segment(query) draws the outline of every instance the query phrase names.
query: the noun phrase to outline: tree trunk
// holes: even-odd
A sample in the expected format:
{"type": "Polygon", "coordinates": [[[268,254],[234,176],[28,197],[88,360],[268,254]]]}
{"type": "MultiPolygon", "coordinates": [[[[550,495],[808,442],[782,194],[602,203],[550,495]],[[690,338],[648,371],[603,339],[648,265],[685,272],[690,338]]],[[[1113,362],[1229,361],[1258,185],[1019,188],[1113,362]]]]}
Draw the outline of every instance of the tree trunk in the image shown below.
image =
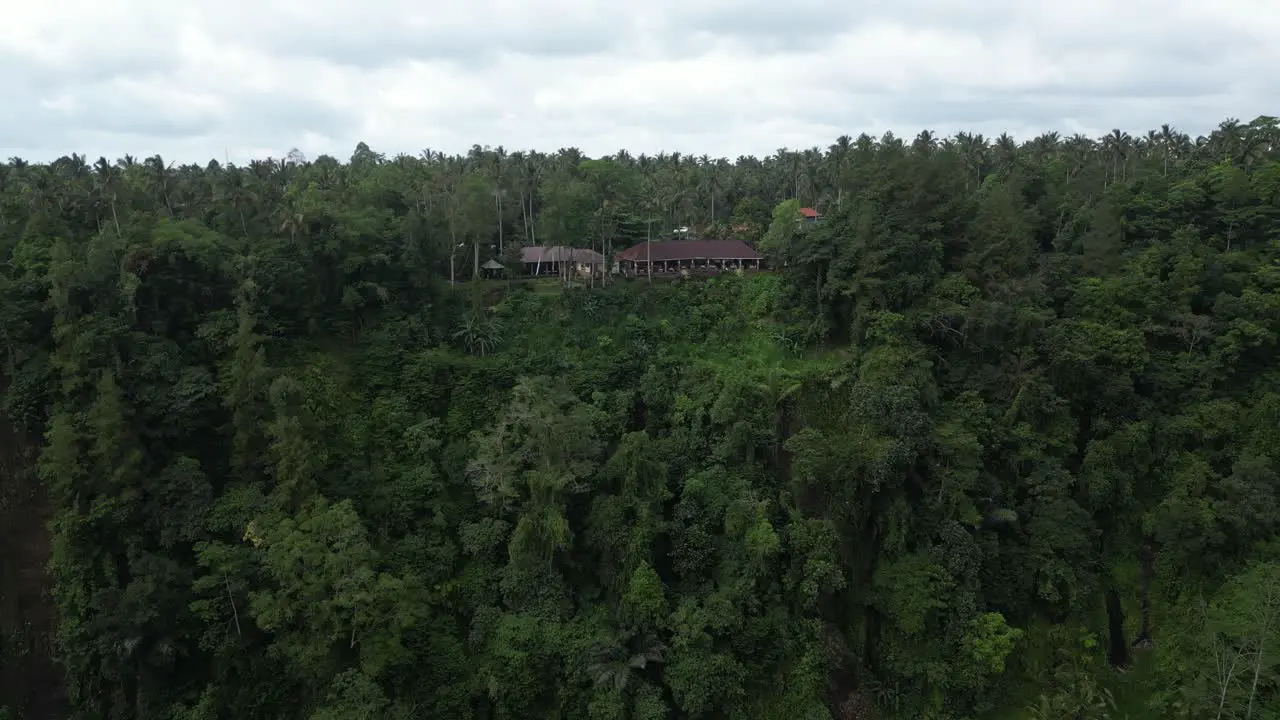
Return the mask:
{"type": "Polygon", "coordinates": [[[1141,550],[1140,561],[1140,626],[1138,635],[1134,643],[1134,647],[1146,647],[1150,642],[1150,586],[1154,571],[1154,554],[1150,545],[1144,544],[1141,550]]]}
{"type": "Polygon", "coordinates": [[[1254,703],[1256,697],[1259,681],[1261,668],[1264,662],[1264,655],[1266,636],[1270,628],[1265,625],[1260,636],[1259,643],[1254,664],[1254,671],[1252,679],[1246,713],[1246,720],[1252,720],[1254,703]]]}
{"type": "Polygon", "coordinates": [[[502,254],[504,247],[504,227],[503,218],[502,195],[500,188],[495,194],[497,205],[497,213],[499,233],[499,254],[502,254]]]}
{"type": "Polygon", "coordinates": [[[519,189],[519,202],[521,207],[522,221],[522,231],[525,244],[529,245],[529,221],[527,213],[527,208],[525,204],[523,189],[519,189]]]}
{"type": "Polygon", "coordinates": [[[1265,662],[1266,641],[1271,632],[1272,622],[1276,617],[1277,604],[1280,604],[1280,585],[1269,581],[1272,579],[1268,577],[1263,580],[1270,583],[1262,588],[1262,604],[1264,617],[1258,636],[1258,644],[1254,659],[1253,673],[1245,718],[1249,720],[1253,719],[1253,710],[1260,678],[1261,669],[1265,662]]]}
{"type": "Polygon", "coordinates": [[[1105,600],[1109,627],[1109,648],[1108,657],[1110,664],[1114,667],[1122,668],[1128,665],[1128,644],[1125,638],[1124,629],[1124,615],[1120,597],[1118,592],[1113,588],[1107,591],[1105,600]]]}
{"type": "Polygon", "coordinates": [[[1216,666],[1216,673],[1215,678],[1219,691],[1218,695],[1219,701],[1215,720],[1221,720],[1226,708],[1228,696],[1237,665],[1241,656],[1239,651],[1235,652],[1228,665],[1227,660],[1228,645],[1220,639],[1221,635],[1215,635],[1213,641],[1214,658],[1216,666]]]}
{"type": "Polygon", "coordinates": [[[529,197],[529,210],[528,214],[529,220],[529,230],[531,239],[533,245],[537,246],[536,231],[536,221],[534,213],[533,196],[533,192],[531,189],[529,197]]]}
{"type": "Polygon", "coordinates": [[[652,285],[652,271],[651,248],[652,239],[651,236],[652,219],[647,222],[646,233],[646,262],[648,279],[648,283],[652,285]]]}
{"type": "Polygon", "coordinates": [[[450,274],[451,284],[456,283],[455,269],[455,257],[459,244],[457,240],[456,232],[451,221],[450,224],[450,251],[449,255],[450,261],[450,274]]]}

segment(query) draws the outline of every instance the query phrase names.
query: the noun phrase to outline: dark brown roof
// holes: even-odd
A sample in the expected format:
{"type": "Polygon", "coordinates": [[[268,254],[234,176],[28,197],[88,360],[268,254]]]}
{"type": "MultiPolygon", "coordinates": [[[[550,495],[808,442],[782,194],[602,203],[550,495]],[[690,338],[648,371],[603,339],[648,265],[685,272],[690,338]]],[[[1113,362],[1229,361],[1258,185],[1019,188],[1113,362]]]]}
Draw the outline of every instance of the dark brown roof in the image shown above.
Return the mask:
{"type": "Polygon", "coordinates": [[[647,243],[641,243],[620,253],[619,258],[631,261],[644,261],[648,259],[655,261],[672,261],[702,259],[729,260],[756,260],[761,257],[757,252],[740,240],[677,240],[651,243],[651,249],[646,249],[647,243]]]}
{"type": "Polygon", "coordinates": [[[528,246],[521,248],[521,262],[530,264],[554,262],[574,262],[586,264],[603,264],[604,260],[601,254],[592,250],[580,248],[570,248],[562,246],[528,246]]]}

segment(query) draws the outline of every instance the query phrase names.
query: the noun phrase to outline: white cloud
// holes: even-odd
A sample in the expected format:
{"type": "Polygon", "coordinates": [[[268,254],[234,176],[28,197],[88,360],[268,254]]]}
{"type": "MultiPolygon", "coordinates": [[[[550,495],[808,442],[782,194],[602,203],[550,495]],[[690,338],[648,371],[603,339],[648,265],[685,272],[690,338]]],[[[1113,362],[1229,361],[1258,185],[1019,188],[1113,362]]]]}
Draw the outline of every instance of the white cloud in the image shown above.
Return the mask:
{"type": "Polygon", "coordinates": [[[362,139],[380,152],[463,151],[475,143],[547,150],[576,145],[591,155],[627,148],[635,153],[664,150],[713,155],[765,154],[784,146],[827,145],[839,134],[978,131],[1024,135],[1049,129],[1100,134],[1114,126],[1137,132],[1167,122],[1193,133],[1206,132],[1228,115],[1250,120],[1280,96],[1280,3],[1273,0],[1074,0],[989,0],[981,4],[941,0],[839,2],[830,0],[648,0],[640,4],[594,0],[365,0],[357,4],[342,0],[47,0],[8,8],[0,32],[0,152],[44,161],[72,151],[112,157],[161,153],[170,159],[201,162],[229,153],[234,159],[298,149],[346,157],[362,139]]]}

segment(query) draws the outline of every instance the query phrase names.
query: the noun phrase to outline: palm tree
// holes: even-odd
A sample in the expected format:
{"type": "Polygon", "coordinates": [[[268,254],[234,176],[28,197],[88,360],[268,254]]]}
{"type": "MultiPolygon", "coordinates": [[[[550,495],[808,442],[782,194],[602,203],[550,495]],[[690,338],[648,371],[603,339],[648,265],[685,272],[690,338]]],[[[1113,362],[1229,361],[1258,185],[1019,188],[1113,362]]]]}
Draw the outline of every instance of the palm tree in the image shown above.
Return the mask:
{"type": "Polygon", "coordinates": [[[1130,135],[1119,129],[1115,129],[1103,139],[1102,144],[1104,149],[1111,158],[1111,177],[1110,182],[1114,183],[1118,180],[1125,180],[1125,171],[1132,147],[1132,139],[1130,135]]]}
{"type": "Polygon", "coordinates": [[[934,134],[928,128],[920,131],[912,142],[911,147],[912,151],[918,154],[926,157],[938,148],[938,142],[934,134]]]}
{"type": "Polygon", "coordinates": [[[527,203],[527,213],[522,206],[522,213],[525,217],[526,229],[529,244],[537,245],[535,214],[535,201],[545,157],[535,153],[531,153],[523,157],[518,166],[522,203],[527,203]]]}
{"type": "Polygon", "coordinates": [[[497,207],[497,216],[499,240],[499,254],[505,248],[504,237],[503,198],[506,186],[506,170],[508,159],[506,151],[503,146],[499,146],[489,154],[489,161],[490,177],[494,187],[494,195],[497,207]]]}
{"type": "Polygon", "coordinates": [[[1088,167],[1092,165],[1096,146],[1094,140],[1080,133],[1076,133],[1066,140],[1063,145],[1066,156],[1070,164],[1069,178],[1074,177],[1088,167]]]}
{"type": "Polygon", "coordinates": [[[974,183],[973,187],[980,187],[983,180],[983,173],[989,145],[983,135],[961,132],[956,135],[956,142],[974,183]]]}
{"type": "Polygon", "coordinates": [[[1240,157],[1240,152],[1243,141],[1245,129],[1237,118],[1228,118],[1221,123],[1217,129],[1213,132],[1208,140],[1208,144],[1217,150],[1217,154],[1223,159],[1234,161],[1240,157]]]}
{"type": "Polygon", "coordinates": [[[157,154],[147,159],[144,163],[148,171],[149,186],[152,193],[160,195],[170,216],[175,216],[168,189],[168,176],[173,164],[166,166],[161,156],[157,154]]]}
{"type": "Polygon", "coordinates": [[[704,166],[705,187],[707,192],[710,197],[710,220],[711,224],[715,223],[717,218],[716,207],[716,201],[721,189],[721,167],[716,163],[706,162],[704,166]]]}
{"type": "Polygon", "coordinates": [[[249,239],[246,210],[254,206],[258,200],[258,194],[251,186],[251,175],[232,165],[229,170],[222,176],[219,191],[222,199],[226,201],[239,220],[244,239],[249,239]]]}
{"type": "Polygon", "coordinates": [[[1061,137],[1059,133],[1055,131],[1049,131],[1037,136],[1032,143],[1032,147],[1041,158],[1055,154],[1059,151],[1061,142],[1061,137]]]}
{"type": "Polygon", "coordinates": [[[1159,134],[1160,145],[1162,152],[1162,174],[1167,177],[1170,156],[1175,150],[1179,143],[1178,133],[1168,124],[1163,124],[1160,129],[1159,134]]]}
{"type": "Polygon", "coordinates": [[[454,339],[459,341],[466,351],[483,357],[492,352],[501,343],[503,327],[500,321],[495,317],[483,315],[477,311],[465,315],[461,326],[453,335],[454,339]]]}
{"type": "Polygon", "coordinates": [[[1280,133],[1277,118],[1270,116],[1260,116],[1252,121],[1246,126],[1243,137],[1240,142],[1238,162],[1246,167],[1250,167],[1263,158],[1272,150],[1280,133]]]}
{"type": "Polygon", "coordinates": [[[1007,173],[1012,170],[1017,161],[1017,157],[1018,147],[1016,141],[1007,133],[1003,133],[995,139],[994,148],[998,167],[1004,172],[1007,173]]]}
{"type": "Polygon", "coordinates": [[[799,391],[801,384],[791,373],[780,368],[776,364],[770,366],[766,372],[763,379],[755,384],[755,390],[763,406],[773,412],[771,440],[773,460],[776,468],[780,457],[788,400],[799,391]]]}
{"type": "Polygon", "coordinates": [[[99,197],[105,198],[110,207],[112,219],[118,236],[122,236],[122,232],[117,211],[117,204],[120,186],[119,170],[110,164],[105,157],[100,157],[94,166],[96,177],[99,197]]]}
{"type": "Polygon", "coordinates": [[[846,134],[838,137],[835,143],[829,147],[828,153],[830,168],[829,174],[836,187],[837,198],[836,205],[841,208],[845,191],[847,187],[849,166],[852,152],[852,139],[846,134]]]}
{"type": "Polygon", "coordinates": [[[642,672],[651,664],[665,663],[668,647],[650,635],[637,635],[628,633],[612,643],[596,642],[590,652],[589,669],[595,685],[600,688],[621,695],[625,693],[637,673],[642,672]]]}

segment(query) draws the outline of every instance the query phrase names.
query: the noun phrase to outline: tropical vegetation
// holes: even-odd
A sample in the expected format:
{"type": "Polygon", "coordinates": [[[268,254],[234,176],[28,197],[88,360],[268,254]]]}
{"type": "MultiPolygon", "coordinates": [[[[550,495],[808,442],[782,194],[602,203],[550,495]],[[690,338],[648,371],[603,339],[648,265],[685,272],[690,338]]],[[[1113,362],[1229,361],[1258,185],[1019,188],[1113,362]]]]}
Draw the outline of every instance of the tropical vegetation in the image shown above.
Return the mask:
{"type": "Polygon", "coordinates": [[[1280,125],[1265,116],[1193,138],[1168,126],[1144,135],[1001,137],[841,137],[830,147],[727,160],[671,154],[587,158],[578,150],[382,156],[361,143],[351,157],[176,165],[158,157],[0,164],[0,703],[13,719],[587,718],[592,720],[866,718],[1280,718],[1280,125]],[[517,275],[520,246],[571,245],[612,253],[687,225],[696,236],[745,236],[767,256],[773,271],[663,280],[612,278],[600,283],[476,279],[480,263],[497,256],[517,275]],[[801,206],[823,213],[819,223],[797,223],[801,206]]]}

